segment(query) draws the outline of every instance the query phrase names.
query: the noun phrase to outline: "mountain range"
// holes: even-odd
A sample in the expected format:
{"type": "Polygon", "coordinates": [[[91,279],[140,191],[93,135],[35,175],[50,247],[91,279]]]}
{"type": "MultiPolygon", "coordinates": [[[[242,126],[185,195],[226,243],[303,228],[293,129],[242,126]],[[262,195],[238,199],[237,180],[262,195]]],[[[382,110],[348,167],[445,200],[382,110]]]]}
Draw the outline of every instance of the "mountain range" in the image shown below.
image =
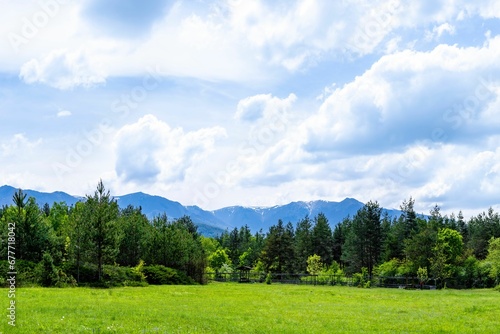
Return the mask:
{"type": "MultiPolygon", "coordinates": [[[[161,197],[138,192],[114,197],[121,208],[125,208],[129,205],[142,208],[142,212],[150,219],[164,212],[170,220],[187,215],[197,224],[200,233],[207,236],[213,236],[221,233],[225,230],[246,225],[254,232],[261,229],[265,232],[280,219],[285,223],[290,222],[294,224],[306,216],[313,218],[319,213],[324,213],[332,227],[348,216],[353,216],[365,204],[353,198],[347,198],[339,202],[324,201],[320,200],[305,202],[301,201],[272,207],[255,207],[233,206],[211,211],[205,210],[197,206],[185,206],[180,203],[161,197]]],[[[56,202],[64,202],[68,205],[73,205],[77,202],[84,199],[84,197],[74,196],[59,191],[51,193],[47,193],[30,190],[22,190],[30,197],[34,197],[40,206],[46,203],[50,205],[56,202]]],[[[7,185],[0,186],[0,205],[11,205],[13,195],[18,189],[7,185]]],[[[398,216],[402,213],[398,210],[382,209],[392,217],[398,216]]]]}

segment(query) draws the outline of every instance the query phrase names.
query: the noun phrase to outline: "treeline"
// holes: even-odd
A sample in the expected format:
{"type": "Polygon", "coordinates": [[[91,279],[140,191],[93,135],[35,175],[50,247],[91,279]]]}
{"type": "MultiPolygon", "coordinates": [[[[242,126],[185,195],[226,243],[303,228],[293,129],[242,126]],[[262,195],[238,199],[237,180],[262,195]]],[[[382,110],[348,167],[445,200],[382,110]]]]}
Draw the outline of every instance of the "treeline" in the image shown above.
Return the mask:
{"type": "Polygon", "coordinates": [[[206,265],[206,257],[197,227],[189,217],[183,217],[170,222],[165,215],[159,215],[150,221],[138,208],[129,206],[121,210],[100,181],[94,194],[69,207],[64,203],[54,203],[51,208],[47,203],[40,208],[33,197],[26,200],[26,195],[20,189],[13,197],[13,205],[3,207],[0,211],[0,220],[2,227],[0,254],[1,277],[4,281],[10,265],[14,264],[18,274],[18,283],[23,284],[34,284],[63,286],[68,285],[87,284],[100,286],[158,284],[203,282],[203,275],[206,265]],[[15,249],[8,247],[8,240],[15,240],[15,249]]]}
{"type": "Polygon", "coordinates": [[[261,230],[253,235],[246,226],[226,232],[214,240],[213,250],[209,256],[209,264],[214,271],[230,269],[239,266],[249,266],[258,271],[276,273],[308,273],[335,275],[350,275],[361,272],[369,278],[374,275],[390,277],[417,277],[424,282],[432,278],[438,285],[463,288],[482,287],[490,287],[499,284],[500,274],[500,215],[490,208],[487,213],[482,213],[465,221],[461,212],[457,215],[441,215],[439,206],[435,206],[428,216],[417,215],[414,209],[414,200],[411,198],[402,202],[400,216],[392,218],[382,212],[378,202],[368,202],[352,217],[347,217],[332,230],[327,219],[322,213],[313,218],[306,217],[295,224],[278,221],[265,235],[261,230]]]}
{"type": "Polygon", "coordinates": [[[14,257],[19,283],[49,286],[86,285],[109,286],[126,285],[204,283],[206,272],[230,272],[241,266],[249,267],[263,275],[281,273],[304,273],[336,275],[363,275],[368,279],[374,275],[390,277],[418,277],[424,282],[429,279],[455,287],[487,287],[499,284],[500,272],[500,216],[493,209],[465,220],[462,214],[443,216],[436,205],[428,216],[416,215],[413,198],[402,202],[400,216],[392,218],[383,213],[377,202],[368,202],[352,217],[347,217],[332,229],[325,215],[320,213],[315,217],[305,217],[296,223],[279,221],[267,231],[252,231],[246,226],[229,230],[214,238],[201,236],[195,223],[187,216],[170,221],[165,214],[149,219],[143,214],[140,207],[129,206],[121,210],[100,181],[94,193],[72,206],[61,203],[39,206],[33,197],[28,199],[21,189],[13,197],[13,204],[0,209],[1,236],[0,255],[0,279],[4,285],[11,259],[8,246],[10,241],[15,241],[14,257]]]}

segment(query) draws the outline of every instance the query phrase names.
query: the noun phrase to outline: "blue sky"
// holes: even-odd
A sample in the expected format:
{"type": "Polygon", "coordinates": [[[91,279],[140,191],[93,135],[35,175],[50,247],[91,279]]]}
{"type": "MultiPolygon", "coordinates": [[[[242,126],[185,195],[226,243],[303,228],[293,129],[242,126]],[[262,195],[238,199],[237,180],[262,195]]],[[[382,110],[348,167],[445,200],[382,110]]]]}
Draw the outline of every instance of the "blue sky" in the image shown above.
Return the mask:
{"type": "Polygon", "coordinates": [[[0,17],[0,184],[45,191],[61,190],[76,195],[91,194],[100,177],[115,195],[141,191],[211,210],[229,205],[272,206],[298,200],[340,200],[350,196],[362,201],[377,200],[385,207],[397,208],[405,198],[414,197],[418,211],[426,213],[437,203],[445,213],[477,214],[491,206],[500,210],[500,2],[492,0],[401,1],[397,0],[287,1],[190,1],[158,0],[152,1],[42,0],[37,2],[0,0],[3,10],[0,17]]]}

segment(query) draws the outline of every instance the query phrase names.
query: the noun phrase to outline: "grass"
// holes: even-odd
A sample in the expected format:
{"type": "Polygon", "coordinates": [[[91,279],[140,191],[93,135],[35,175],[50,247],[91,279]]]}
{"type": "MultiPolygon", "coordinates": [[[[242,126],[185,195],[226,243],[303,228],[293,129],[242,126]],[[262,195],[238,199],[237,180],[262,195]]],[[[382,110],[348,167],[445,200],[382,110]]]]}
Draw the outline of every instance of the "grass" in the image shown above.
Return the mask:
{"type": "MultiPolygon", "coordinates": [[[[500,293],[490,290],[452,290],[430,291],[387,289],[363,289],[343,287],[222,283],[214,283],[206,286],[152,286],[141,288],[92,289],[88,288],[21,288],[16,291],[17,316],[15,329],[7,325],[6,317],[2,316],[4,329],[3,333],[328,333],[332,332],[351,333],[375,332],[398,333],[496,333],[500,327],[500,293]]],[[[6,289],[1,289],[0,304],[6,315],[9,302],[6,289]]]]}

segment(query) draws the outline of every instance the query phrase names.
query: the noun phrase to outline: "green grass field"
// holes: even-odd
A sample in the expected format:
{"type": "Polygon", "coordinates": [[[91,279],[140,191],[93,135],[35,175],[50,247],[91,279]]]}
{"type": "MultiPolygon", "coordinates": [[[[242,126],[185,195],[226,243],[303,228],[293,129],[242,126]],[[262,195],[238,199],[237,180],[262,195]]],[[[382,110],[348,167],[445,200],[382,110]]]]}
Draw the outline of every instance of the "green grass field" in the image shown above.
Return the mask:
{"type": "Polygon", "coordinates": [[[16,328],[7,325],[7,308],[9,302],[6,289],[2,289],[0,301],[4,312],[3,333],[314,333],[349,332],[353,333],[372,332],[403,333],[498,333],[500,329],[500,293],[492,290],[452,290],[430,291],[387,289],[363,289],[343,287],[222,283],[214,283],[204,286],[152,286],[141,288],[92,289],[88,288],[22,288],[17,290],[16,300],[17,310],[16,328]]]}

